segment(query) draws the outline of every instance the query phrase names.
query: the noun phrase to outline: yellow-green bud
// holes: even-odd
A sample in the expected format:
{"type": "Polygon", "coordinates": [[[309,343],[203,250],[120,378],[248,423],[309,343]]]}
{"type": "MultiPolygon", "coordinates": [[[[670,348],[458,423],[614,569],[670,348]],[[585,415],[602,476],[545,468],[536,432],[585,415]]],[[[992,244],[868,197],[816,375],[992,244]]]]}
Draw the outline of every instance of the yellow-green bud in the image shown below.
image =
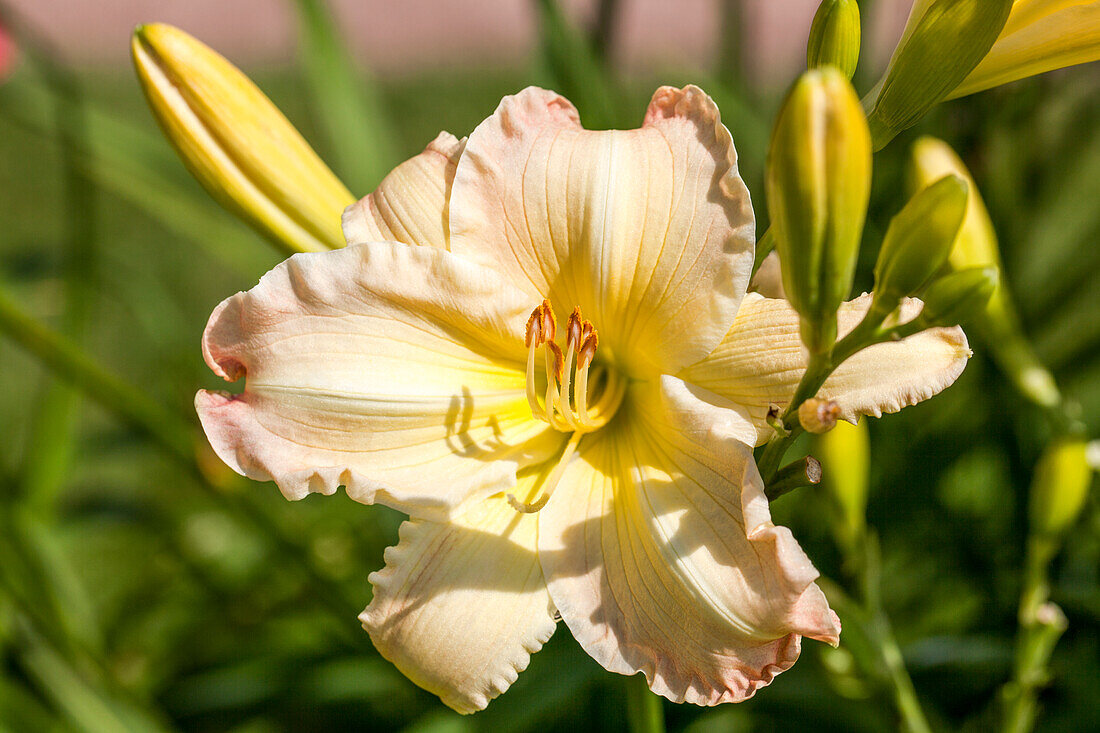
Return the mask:
{"type": "Polygon", "coordinates": [[[1031,488],[1030,509],[1030,519],[1033,533],[1041,535],[1058,535],[1069,529],[1076,520],[1086,500],[1091,483],[1093,470],[1087,459],[1087,442],[1079,438],[1065,438],[1052,443],[1043,454],[1036,468],[1031,488]]]}
{"type": "MultiPolygon", "coordinates": [[[[950,172],[965,179],[969,185],[969,198],[966,215],[948,260],[955,271],[973,267],[994,267],[1001,271],[1001,260],[995,231],[979,191],[966,167],[950,147],[942,141],[931,137],[922,137],[913,146],[910,173],[911,190],[918,191],[950,172]]],[[[1060,404],[1061,395],[1049,371],[1042,365],[1021,333],[1018,318],[1003,281],[999,281],[985,308],[984,318],[972,321],[981,331],[985,341],[992,347],[994,356],[1022,393],[1037,404],[1050,407],[1060,404]]]]}
{"type": "Polygon", "coordinates": [[[874,271],[875,278],[874,299],[876,306],[888,312],[893,310],[901,299],[920,290],[946,262],[965,215],[967,205],[968,185],[962,178],[949,174],[930,186],[919,191],[891,221],[881,247],[874,271]]]}
{"type": "Polygon", "coordinates": [[[934,137],[924,136],[916,141],[912,148],[910,174],[910,191],[914,194],[927,187],[944,176],[953,174],[962,178],[968,183],[969,191],[966,215],[949,257],[949,262],[954,269],[985,266],[1001,267],[996,234],[980,193],[969,171],[948,144],[934,137]]]}
{"type": "Polygon", "coordinates": [[[940,278],[931,284],[922,296],[924,304],[921,314],[922,320],[930,326],[955,326],[981,314],[997,286],[999,278],[997,269],[993,267],[978,267],[958,271],[940,278]]]}
{"type": "Polygon", "coordinates": [[[781,263],[784,290],[793,308],[800,314],[802,340],[812,353],[823,353],[832,347],[837,335],[836,311],[850,292],[869,197],[871,174],[871,142],[867,123],[857,97],[848,80],[834,67],[806,71],[793,87],[778,116],[768,154],[766,178],[768,205],[781,263]]]}
{"type": "Polygon", "coordinates": [[[138,26],[131,41],[134,65],[153,113],[187,167],[212,196],[286,251],[318,251],[345,245],[340,223],[343,209],[356,200],[290,123],[246,76],[220,55],[182,31],[164,24],[138,26]]]}
{"type": "Polygon", "coordinates": [[[883,77],[865,100],[876,150],[881,149],[895,136],[921,119],[930,108],[944,100],[982,60],[993,45],[1005,23],[1013,4],[1012,0],[917,0],[912,9],[904,31],[883,77]]]}
{"type": "Polygon", "coordinates": [[[823,482],[832,494],[839,509],[840,517],[836,529],[839,540],[850,549],[865,529],[865,516],[869,482],[869,439],[865,420],[855,425],[840,420],[832,430],[816,438],[814,451],[822,466],[823,482]]]}
{"type": "Polygon", "coordinates": [[[830,65],[836,67],[850,80],[853,76],[857,66],[860,53],[861,31],[859,7],[856,0],[822,0],[811,25],[807,47],[807,67],[812,69],[830,65]]]}

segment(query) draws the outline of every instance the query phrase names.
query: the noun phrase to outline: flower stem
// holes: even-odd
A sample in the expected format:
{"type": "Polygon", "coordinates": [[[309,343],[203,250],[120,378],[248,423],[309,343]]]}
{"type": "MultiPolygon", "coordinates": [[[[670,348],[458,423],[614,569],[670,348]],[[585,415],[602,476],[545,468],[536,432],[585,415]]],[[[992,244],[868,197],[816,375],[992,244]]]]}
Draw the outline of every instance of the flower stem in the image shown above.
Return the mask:
{"type": "MultiPolygon", "coordinates": [[[[271,539],[286,560],[302,570],[309,579],[321,603],[339,616],[355,607],[344,588],[328,578],[313,564],[313,555],[299,538],[284,529],[263,510],[243,497],[212,482],[198,465],[197,447],[203,444],[197,426],[160,405],[141,391],[107,371],[90,356],[69,340],[46,327],[22,311],[4,291],[0,289],[0,333],[10,337],[57,374],[83,391],[85,395],[148,436],[182,466],[206,493],[271,539]]],[[[341,631],[341,637],[356,646],[359,639],[341,631]]]]}
{"type": "Polygon", "coordinates": [[[756,244],[753,267],[751,273],[754,277],[764,260],[776,247],[776,239],[770,226],[761,237],[756,244]]]}
{"type": "Polygon", "coordinates": [[[190,437],[190,427],[176,416],[148,398],[140,391],[106,371],[75,344],[39,323],[21,310],[6,293],[0,290],[0,333],[4,333],[37,357],[55,372],[78,387],[143,432],[147,433],[176,457],[190,463],[194,458],[194,445],[190,437]]]}
{"type": "Polygon", "coordinates": [[[835,369],[854,354],[870,346],[885,342],[903,339],[927,327],[917,319],[891,328],[881,328],[889,312],[873,307],[851,332],[836,342],[831,350],[820,353],[811,353],[807,367],[790,402],[780,418],[790,431],[785,435],[777,434],[766,446],[757,465],[767,487],[773,482],[786,451],[803,430],[797,420],[798,407],[806,400],[815,396],[835,369]]]}
{"type": "Polygon", "coordinates": [[[910,677],[904,664],[904,660],[885,614],[880,612],[876,617],[873,624],[876,628],[872,637],[878,642],[882,656],[888,671],[895,703],[902,720],[902,729],[910,733],[931,733],[931,729],[923,712],[910,677]]]}
{"type": "Polygon", "coordinates": [[[1066,629],[1066,619],[1060,608],[1049,601],[1050,588],[1048,574],[1049,563],[1058,550],[1058,543],[1052,538],[1032,535],[1028,543],[1024,582],[1019,609],[1019,627],[1013,678],[1005,687],[1002,694],[1003,710],[1002,730],[1006,733],[1026,733],[1033,729],[1038,711],[1037,700],[1039,690],[1050,680],[1047,666],[1056,644],[1066,629]]]}
{"type": "Polygon", "coordinates": [[[629,730],[633,733],[665,733],[665,725],[662,698],[650,691],[644,675],[639,674],[628,678],[626,686],[627,702],[627,713],[629,730]]]}

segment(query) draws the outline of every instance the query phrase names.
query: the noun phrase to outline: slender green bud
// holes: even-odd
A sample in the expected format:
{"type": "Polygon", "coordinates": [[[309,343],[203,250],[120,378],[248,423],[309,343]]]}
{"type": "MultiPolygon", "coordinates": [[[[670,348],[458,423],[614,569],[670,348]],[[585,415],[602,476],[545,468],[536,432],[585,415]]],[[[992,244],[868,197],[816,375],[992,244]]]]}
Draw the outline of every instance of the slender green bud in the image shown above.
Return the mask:
{"type": "Polygon", "coordinates": [[[1072,437],[1057,440],[1047,448],[1037,465],[1032,484],[1030,502],[1030,519],[1033,533],[1050,536],[1060,535],[1070,528],[1076,520],[1087,498],[1092,479],[1093,470],[1087,459],[1087,442],[1080,438],[1072,437]]]}
{"type": "Polygon", "coordinates": [[[814,451],[822,466],[822,477],[839,510],[839,516],[834,529],[842,545],[851,550],[865,529],[865,519],[869,482],[869,438],[865,420],[855,425],[840,420],[832,430],[816,438],[814,451]]]}
{"type": "Polygon", "coordinates": [[[917,0],[912,9],[904,31],[883,77],[864,100],[876,150],[881,149],[900,132],[915,124],[934,106],[944,100],[987,55],[1005,24],[1012,6],[1012,0],[917,0]]]}
{"type": "Polygon", "coordinates": [[[966,322],[982,313],[995,290],[999,279],[998,270],[993,267],[977,267],[958,271],[940,278],[931,284],[923,294],[924,307],[920,317],[930,326],[952,326],[966,322]]]}
{"type": "Polygon", "coordinates": [[[836,311],[850,292],[869,197],[871,174],[871,140],[864,113],[850,84],[838,70],[828,67],[805,72],[793,87],[778,116],[768,154],[766,180],[768,204],[781,263],[784,290],[793,308],[800,314],[802,340],[813,355],[830,350],[837,336],[836,311]]]}
{"type": "Polygon", "coordinates": [[[287,252],[316,251],[344,246],[341,224],[342,210],[356,200],[269,99],[240,71],[220,55],[181,30],[164,24],[139,25],[134,33],[131,48],[136,71],[154,115],[189,170],[213,197],[287,252]]]}
{"type": "MultiPolygon", "coordinates": [[[[943,141],[930,137],[922,137],[913,145],[910,172],[911,190],[918,191],[950,172],[965,179],[969,185],[969,201],[965,218],[948,260],[954,270],[976,267],[993,267],[1002,270],[996,233],[978,189],[969,171],[950,147],[943,141]]],[[[998,283],[984,310],[984,317],[971,321],[979,329],[983,338],[992,348],[993,355],[1023,395],[1037,404],[1047,407],[1057,406],[1061,400],[1060,392],[1050,373],[1041,363],[1024,337],[1012,302],[1002,278],[998,283]]]]}
{"type": "Polygon", "coordinates": [[[830,65],[836,67],[850,80],[855,72],[860,54],[861,32],[859,7],[856,0],[822,0],[811,25],[807,48],[807,67],[812,69],[830,65]]]}
{"type": "Polygon", "coordinates": [[[918,291],[944,266],[963,221],[967,206],[968,184],[959,176],[949,174],[930,186],[919,191],[891,221],[880,250],[874,273],[875,277],[874,299],[876,306],[887,312],[892,311],[903,298],[918,291]]]}

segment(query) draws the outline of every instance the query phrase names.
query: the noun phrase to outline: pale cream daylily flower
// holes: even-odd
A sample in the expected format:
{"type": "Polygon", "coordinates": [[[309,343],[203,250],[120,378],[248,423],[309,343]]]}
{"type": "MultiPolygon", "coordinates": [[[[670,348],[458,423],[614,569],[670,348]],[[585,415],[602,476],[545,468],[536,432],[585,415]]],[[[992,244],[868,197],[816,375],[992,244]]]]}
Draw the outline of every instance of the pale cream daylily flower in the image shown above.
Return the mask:
{"type": "MultiPolygon", "coordinates": [[[[535,87],[505,99],[465,142],[444,134],[344,214],[347,249],[294,256],[215,310],[202,340],[208,365],[227,380],[248,377],[242,394],[199,392],[195,402],[216,453],[234,469],[257,480],[274,480],[289,499],[345,488],[356,501],[385,503],[412,515],[372,580],[375,596],[360,618],[378,649],[408,676],[460,712],[478,711],[509,686],[555,629],[555,611],[587,652],[611,672],[644,673],[654,691],[670,699],[708,705],[745,699],[795,662],[803,635],[837,644],[840,624],[814,581],[818,574],[787,528],[774,526],[751,448],[768,437],[767,406],[788,402],[806,365],[795,314],[786,302],[745,294],[753,259],[754,225],[748,193],[737,173],[735,147],[709,96],[691,86],[657,90],[640,130],[584,131],[569,101],[535,87]]],[[[961,373],[969,352],[962,330],[951,327],[868,349],[841,367],[821,391],[848,417],[898,410],[945,388],[961,373]]],[[[842,332],[867,308],[867,298],[843,306],[842,332]]]]}
{"type": "Polygon", "coordinates": [[[1005,26],[988,54],[948,98],[956,98],[1038,74],[1100,59],[1100,0],[1015,0],[1005,26]]]}

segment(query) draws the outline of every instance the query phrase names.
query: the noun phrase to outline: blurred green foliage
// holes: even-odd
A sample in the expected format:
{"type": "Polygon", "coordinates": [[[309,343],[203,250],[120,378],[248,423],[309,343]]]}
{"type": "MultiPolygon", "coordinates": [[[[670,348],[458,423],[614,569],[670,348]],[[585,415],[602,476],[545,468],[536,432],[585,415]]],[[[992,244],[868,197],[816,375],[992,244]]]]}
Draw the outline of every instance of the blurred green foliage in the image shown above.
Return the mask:
{"type": "MultiPolygon", "coordinates": [[[[278,258],[261,239],[206,198],[161,139],[133,78],[117,69],[83,73],[69,82],[82,90],[81,125],[66,130],[65,90],[33,60],[0,87],[0,286],[24,309],[81,345],[105,368],[177,419],[201,470],[135,421],[124,422],[90,395],[59,399],[53,375],[8,339],[0,346],[0,731],[202,730],[247,732],[346,729],[419,731],[624,730],[625,679],[604,673],[561,628],[510,691],[472,719],[451,713],[378,656],[355,618],[371,595],[366,578],[395,539],[401,515],[380,506],[361,506],[340,495],[287,504],[273,487],[232,480],[201,447],[191,405],[195,389],[221,386],[200,359],[199,336],[212,308],[228,294],[250,287],[278,258]]],[[[959,382],[940,397],[871,424],[872,472],[868,522],[882,540],[882,598],[922,702],[935,728],[988,731],[998,692],[1010,675],[1026,532],[1027,486],[1049,431],[1039,412],[1019,399],[977,342],[974,357],[959,382]]],[[[872,202],[855,290],[866,289],[884,229],[904,199],[907,146],[922,132],[941,136],[960,150],[987,199],[1027,333],[1095,437],[1100,431],[1100,79],[1094,67],[1064,71],[945,105],[876,156],[872,202]]],[[[576,101],[590,126],[636,124],[655,85],[698,83],[716,98],[731,131],[764,229],[763,162],[771,121],[783,89],[759,89],[705,70],[670,67],[654,78],[620,79],[601,64],[607,54],[565,21],[552,2],[538,3],[545,31],[531,68],[464,68],[374,80],[338,114],[326,116],[356,78],[325,71],[344,62],[324,35],[331,31],[313,3],[303,2],[304,68],[260,73],[255,78],[326,159],[354,185],[371,184],[390,162],[414,154],[442,128],[465,135],[506,95],[532,83],[555,87],[576,101]],[[345,138],[360,113],[370,119],[361,145],[345,138]]],[[[669,729],[694,732],[755,730],[888,731],[898,726],[893,704],[872,675],[853,661],[862,639],[852,632],[837,651],[807,641],[802,661],[747,703],[710,710],[665,704],[669,729]]],[[[1068,615],[1069,629],[1054,654],[1052,684],[1041,696],[1040,731],[1084,731],[1100,719],[1100,515],[1095,494],[1054,567],[1052,597],[1068,615]]],[[[776,522],[789,525],[825,577],[843,580],[846,570],[822,518],[828,514],[825,493],[805,488],[775,503],[776,522]]]]}

